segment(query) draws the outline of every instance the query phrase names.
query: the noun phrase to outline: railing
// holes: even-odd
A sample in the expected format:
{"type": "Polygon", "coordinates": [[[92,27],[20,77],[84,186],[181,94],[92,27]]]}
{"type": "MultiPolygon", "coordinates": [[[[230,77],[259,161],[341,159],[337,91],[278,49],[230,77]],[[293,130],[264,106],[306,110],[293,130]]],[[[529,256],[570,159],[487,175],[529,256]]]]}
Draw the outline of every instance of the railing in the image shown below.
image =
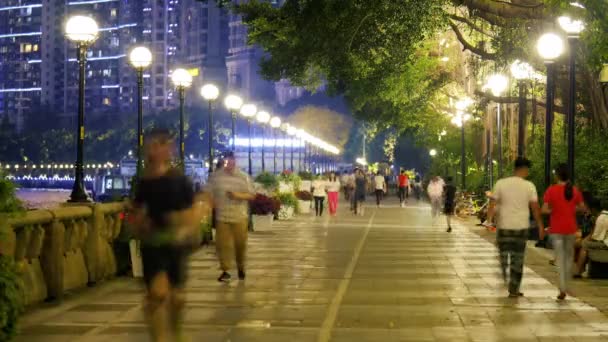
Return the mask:
{"type": "Polygon", "coordinates": [[[0,218],[0,228],[4,234],[0,243],[0,254],[12,256],[19,268],[23,284],[25,304],[30,304],[49,299],[60,299],[67,291],[83,287],[111,277],[116,274],[116,260],[112,247],[122,228],[120,214],[124,208],[123,203],[110,203],[60,207],[55,209],[30,211],[21,216],[10,218],[0,218]]]}

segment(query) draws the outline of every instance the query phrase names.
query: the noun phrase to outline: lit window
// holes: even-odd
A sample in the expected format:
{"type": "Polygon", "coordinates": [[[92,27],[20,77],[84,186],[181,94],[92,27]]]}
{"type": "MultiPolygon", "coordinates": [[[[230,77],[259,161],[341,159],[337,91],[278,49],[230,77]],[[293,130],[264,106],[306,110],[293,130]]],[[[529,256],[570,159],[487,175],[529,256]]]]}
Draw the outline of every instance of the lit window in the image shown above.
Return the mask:
{"type": "Polygon", "coordinates": [[[117,15],[117,9],[113,8],[115,9],[111,9],[111,14],[110,12],[111,17],[116,17],[117,15]]]}
{"type": "Polygon", "coordinates": [[[108,99],[107,97],[103,99],[103,104],[106,105],[110,105],[111,102],[109,98],[108,99]]]}

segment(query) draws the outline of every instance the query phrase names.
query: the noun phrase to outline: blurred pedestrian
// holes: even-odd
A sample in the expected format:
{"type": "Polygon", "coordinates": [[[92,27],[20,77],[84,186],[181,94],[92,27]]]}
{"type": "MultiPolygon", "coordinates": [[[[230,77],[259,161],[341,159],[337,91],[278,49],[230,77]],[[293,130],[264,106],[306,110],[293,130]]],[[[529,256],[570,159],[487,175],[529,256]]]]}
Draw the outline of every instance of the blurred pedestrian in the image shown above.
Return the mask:
{"type": "Polygon", "coordinates": [[[545,192],[542,212],[550,215],[550,230],[551,238],[559,272],[559,284],[560,292],[557,298],[561,300],[565,299],[570,290],[569,283],[572,277],[572,273],[574,258],[574,245],[576,240],[577,226],[576,217],[578,208],[582,212],[585,208],[582,194],[571,182],[568,166],[565,164],[559,164],[555,171],[555,175],[557,180],[557,184],[550,186],[545,192]]]}
{"type": "Polygon", "coordinates": [[[246,274],[246,258],[249,216],[249,203],[255,196],[251,180],[248,175],[237,168],[233,152],[228,152],[224,157],[224,167],[214,173],[208,190],[211,195],[213,204],[216,211],[216,247],[222,272],[218,279],[221,283],[231,281],[230,271],[232,267],[234,259],[236,259],[239,280],[245,280],[246,274]]]}
{"type": "Polygon", "coordinates": [[[453,184],[453,178],[448,176],[446,180],[448,180],[444,186],[443,192],[444,196],[444,214],[446,215],[447,231],[449,234],[452,230],[451,223],[452,216],[454,215],[455,206],[456,188],[453,184]]]}
{"type": "Polygon", "coordinates": [[[314,198],[315,206],[315,210],[316,216],[322,216],[324,209],[324,202],[327,192],[327,184],[322,175],[318,175],[312,183],[312,193],[314,198]]]}
{"type": "Polygon", "coordinates": [[[500,180],[496,183],[492,195],[487,219],[484,225],[489,226],[497,216],[497,233],[496,237],[499,251],[501,268],[504,281],[508,284],[509,297],[514,298],[524,296],[520,291],[522,278],[526,244],[528,239],[530,224],[529,218],[531,209],[538,226],[540,239],[544,239],[544,224],[542,220],[537,191],[535,185],[526,179],[529,175],[530,161],[524,158],[518,158],[515,162],[515,168],[514,175],[500,180]],[[509,276],[507,279],[507,269],[509,269],[509,276]]]}
{"type": "Polygon", "coordinates": [[[365,173],[361,169],[357,169],[355,176],[355,187],[354,200],[355,204],[354,206],[355,210],[354,211],[355,215],[364,216],[364,204],[366,197],[368,182],[365,173]]]}
{"type": "Polygon", "coordinates": [[[376,202],[378,207],[380,207],[381,202],[385,193],[386,193],[387,189],[387,184],[384,176],[379,172],[377,172],[374,178],[374,187],[376,198],[376,202]]]}
{"type": "Polygon", "coordinates": [[[401,207],[405,207],[406,200],[409,196],[409,177],[405,170],[402,170],[398,178],[399,194],[399,198],[401,207]]]}
{"type": "Polygon", "coordinates": [[[175,147],[168,130],[155,130],[146,137],[145,154],[145,168],[143,177],[138,180],[136,193],[133,201],[134,233],[141,241],[141,249],[144,281],[146,286],[145,314],[153,341],[165,341],[182,340],[181,324],[185,299],[184,288],[187,277],[187,263],[190,250],[194,244],[200,244],[200,213],[194,203],[193,185],[183,172],[171,169],[171,163],[175,147]]]}
{"type": "Polygon", "coordinates": [[[436,176],[431,179],[431,180],[427,188],[427,193],[429,197],[431,204],[431,212],[433,220],[434,220],[439,216],[442,204],[441,202],[442,200],[444,188],[444,182],[440,177],[436,176]]]}
{"type": "Polygon", "coordinates": [[[327,190],[329,206],[329,212],[331,216],[335,216],[337,213],[339,198],[340,187],[341,185],[334,172],[331,172],[327,184],[327,190]]]}

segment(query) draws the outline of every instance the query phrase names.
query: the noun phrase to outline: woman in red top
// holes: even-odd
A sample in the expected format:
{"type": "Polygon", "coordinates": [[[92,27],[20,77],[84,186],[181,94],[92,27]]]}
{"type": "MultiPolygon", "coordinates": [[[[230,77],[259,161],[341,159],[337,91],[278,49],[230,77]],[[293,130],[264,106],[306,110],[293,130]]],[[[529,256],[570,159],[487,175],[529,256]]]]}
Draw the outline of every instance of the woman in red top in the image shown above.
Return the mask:
{"type": "Polygon", "coordinates": [[[574,256],[574,246],[576,238],[577,228],[576,216],[577,208],[584,207],[582,194],[577,188],[572,185],[568,169],[565,164],[560,164],[555,171],[558,183],[549,187],[545,193],[544,198],[543,213],[550,214],[550,232],[559,270],[559,281],[560,293],[557,298],[561,300],[565,299],[568,288],[568,283],[572,276],[572,272],[574,256]]]}

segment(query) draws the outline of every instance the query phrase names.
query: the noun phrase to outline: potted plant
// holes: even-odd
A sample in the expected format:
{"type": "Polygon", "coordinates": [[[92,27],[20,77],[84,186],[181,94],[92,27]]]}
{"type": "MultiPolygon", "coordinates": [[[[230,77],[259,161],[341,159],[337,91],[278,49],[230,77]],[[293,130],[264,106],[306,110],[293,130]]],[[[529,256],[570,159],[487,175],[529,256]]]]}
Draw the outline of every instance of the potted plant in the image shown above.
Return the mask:
{"type": "Polygon", "coordinates": [[[311,211],[311,202],[313,198],[313,197],[310,191],[297,191],[295,195],[299,202],[299,213],[304,214],[309,214],[311,211]]]}
{"type": "Polygon", "coordinates": [[[284,193],[279,193],[277,197],[281,204],[281,207],[278,214],[279,220],[287,220],[291,219],[298,210],[299,204],[298,200],[293,193],[289,192],[284,193]]]}
{"type": "Polygon", "coordinates": [[[256,197],[250,202],[251,214],[252,212],[253,226],[255,231],[259,231],[270,230],[272,227],[273,220],[276,209],[276,203],[269,197],[265,195],[261,194],[256,194],[256,197]]]}
{"type": "Polygon", "coordinates": [[[291,171],[287,170],[287,171],[282,172],[279,178],[280,183],[279,188],[279,193],[288,193],[293,192],[299,189],[301,185],[301,180],[299,176],[295,174],[291,171]]]}
{"type": "Polygon", "coordinates": [[[259,174],[258,174],[255,179],[255,183],[261,185],[262,189],[269,193],[273,192],[279,185],[279,181],[275,175],[271,173],[267,172],[263,172],[259,174]]]}
{"type": "Polygon", "coordinates": [[[301,180],[300,186],[299,186],[298,190],[303,191],[310,191],[310,190],[312,186],[312,181],[314,177],[312,173],[307,171],[304,171],[299,173],[299,177],[301,180]]]}

